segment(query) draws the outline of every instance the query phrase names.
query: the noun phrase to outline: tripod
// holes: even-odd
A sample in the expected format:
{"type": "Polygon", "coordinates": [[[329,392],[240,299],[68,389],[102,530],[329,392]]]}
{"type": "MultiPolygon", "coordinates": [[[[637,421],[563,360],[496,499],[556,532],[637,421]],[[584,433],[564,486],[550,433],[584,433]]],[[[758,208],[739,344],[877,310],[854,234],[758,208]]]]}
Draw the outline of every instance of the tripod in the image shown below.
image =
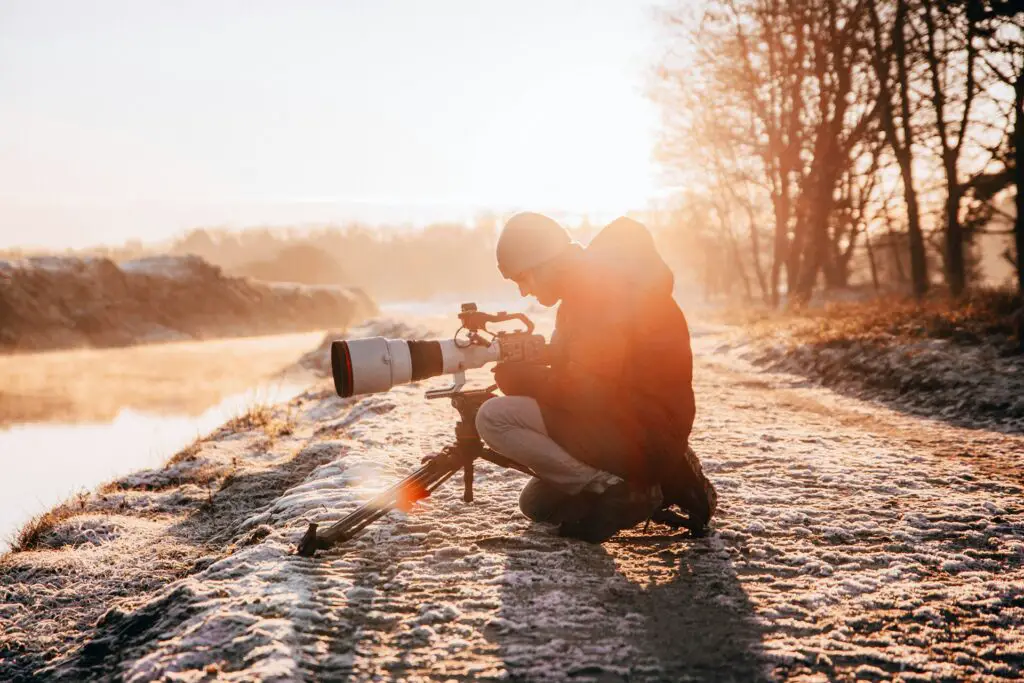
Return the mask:
{"type": "Polygon", "coordinates": [[[502,467],[514,469],[535,477],[531,470],[485,447],[475,425],[477,413],[484,402],[495,397],[496,386],[462,392],[460,383],[449,388],[427,392],[427,399],[448,398],[461,417],[455,427],[455,441],[436,455],[424,457],[423,466],[320,533],[316,523],[310,523],[295,552],[302,556],[311,557],[315,552],[352,539],[370,524],[394,509],[409,510],[415,502],[428,496],[461,469],[463,474],[463,500],[468,503],[473,501],[474,461],[479,457],[502,467]]]}

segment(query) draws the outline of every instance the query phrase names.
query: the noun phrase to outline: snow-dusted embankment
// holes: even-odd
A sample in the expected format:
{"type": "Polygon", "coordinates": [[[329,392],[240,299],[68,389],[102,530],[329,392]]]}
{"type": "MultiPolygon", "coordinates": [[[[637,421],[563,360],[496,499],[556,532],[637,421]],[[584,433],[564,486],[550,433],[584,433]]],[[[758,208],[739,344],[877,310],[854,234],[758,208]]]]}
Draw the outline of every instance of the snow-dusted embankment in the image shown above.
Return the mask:
{"type": "Polygon", "coordinates": [[[40,541],[61,548],[7,556],[0,571],[0,676],[200,680],[384,679],[663,680],[853,679],[958,680],[1020,677],[1024,661],[1024,494],[1018,477],[1024,438],[927,422],[816,388],[786,374],[763,375],[735,356],[704,353],[718,342],[698,338],[696,446],[721,493],[721,512],[711,536],[698,540],[654,526],[647,535],[639,528],[600,547],[560,538],[521,517],[515,506],[521,475],[480,466],[474,504],[463,504],[455,479],[410,513],[383,519],[361,538],[307,560],[291,553],[309,521],[332,522],[450,440],[455,412],[443,402],[422,400],[423,385],[398,388],[386,395],[342,401],[325,385],[235,430],[222,430],[165,469],[135,475],[82,502],[81,510],[40,541]]]}
{"type": "Polygon", "coordinates": [[[273,284],[224,275],[219,268],[193,256],[161,256],[116,263],[106,258],[44,257],[0,262],[0,350],[41,350],[87,346],[122,346],[136,343],[292,332],[345,326],[375,313],[376,305],[360,290],[351,288],[273,284]]]}
{"type": "Polygon", "coordinates": [[[864,399],[886,401],[918,415],[955,420],[962,425],[1024,433],[1024,356],[1008,353],[993,344],[960,345],[945,339],[910,340],[894,337],[887,339],[856,339],[798,344],[783,337],[733,341],[729,346],[757,365],[768,369],[804,375],[823,385],[864,399]]]}

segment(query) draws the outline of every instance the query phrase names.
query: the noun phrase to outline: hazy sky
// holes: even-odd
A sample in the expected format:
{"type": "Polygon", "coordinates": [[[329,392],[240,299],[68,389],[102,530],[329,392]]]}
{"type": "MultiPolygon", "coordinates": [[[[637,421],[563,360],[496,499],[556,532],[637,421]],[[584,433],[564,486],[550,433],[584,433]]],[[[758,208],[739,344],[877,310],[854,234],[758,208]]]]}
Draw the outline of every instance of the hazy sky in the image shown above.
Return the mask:
{"type": "Polygon", "coordinates": [[[153,241],[195,224],[286,223],[329,219],[418,220],[472,212],[478,207],[559,209],[608,213],[641,207],[657,188],[651,157],[658,114],[644,93],[656,49],[651,3],[640,0],[335,0],[331,2],[6,0],[0,2],[0,244],[82,245],[136,238],[153,241]]]}

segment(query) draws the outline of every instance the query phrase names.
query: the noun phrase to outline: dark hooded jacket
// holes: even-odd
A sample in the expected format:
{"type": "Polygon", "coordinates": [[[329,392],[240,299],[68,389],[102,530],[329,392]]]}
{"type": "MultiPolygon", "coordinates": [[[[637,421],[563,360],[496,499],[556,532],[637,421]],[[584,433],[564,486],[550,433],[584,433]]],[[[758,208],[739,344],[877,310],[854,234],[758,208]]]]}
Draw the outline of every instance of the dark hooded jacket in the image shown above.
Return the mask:
{"type": "Polygon", "coordinates": [[[577,459],[631,481],[647,482],[660,480],[667,461],[684,454],[695,415],[690,338],[686,318],[672,297],[673,275],[658,253],[648,230],[641,223],[622,217],[605,227],[585,250],[579,251],[570,267],[570,285],[558,309],[549,371],[532,393],[541,405],[545,424],[551,437],[577,459]]]}

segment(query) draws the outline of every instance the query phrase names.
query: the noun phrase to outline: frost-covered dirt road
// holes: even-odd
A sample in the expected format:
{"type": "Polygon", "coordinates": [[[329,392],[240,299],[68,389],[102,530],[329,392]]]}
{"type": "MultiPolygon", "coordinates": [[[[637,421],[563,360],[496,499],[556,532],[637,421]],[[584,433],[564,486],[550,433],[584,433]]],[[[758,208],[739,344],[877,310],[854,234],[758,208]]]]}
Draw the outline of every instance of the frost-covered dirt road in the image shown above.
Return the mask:
{"type": "MultiPolygon", "coordinates": [[[[554,537],[547,527],[530,524],[515,507],[522,476],[483,465],[477,469],[476,503],[464,505],[455,479],[406,517],[390,516],[357,540],[308,560],[291,554],[308,521],[328,522],[417,465],[421,453],[441,448],[450,438],[455,412],[444,402],[421,400],[425,384],[355,401],[338,400],[326,386],[293,402],[294,431],[271,442],[254,432],[244,436],[221,435],[204,444],[188,468],[236,462],[235,479],[222,489],[223,507],[248,509],[242,528],[218,532],[235,552],[201,559],[193,573],[103,616],[76,646],[56,643],[49,652],[0,655],[0,673],[57,675],[122,677],[127,680],[464,679],[561,680],[806,680],[857,679],[950,680],[1024,677],[1024,491],[1021,484],[1024,437],[952,427],[839,396],[790,376],[759,373],[737,358],[715,353],[716,339],[696,338],[698,419],[693,443],[721,494],[714,534],[698,540],[653,525],[648,535],[637,529],[598,547],[554,537]],[[234,487],[287,480],[289,485],[265,504],[246,508],[229,497],[234,487]]],[[[153,486],[95,505],[116,531],[80,548],[38,553],[40,566],[75,566],[83,577],[93,561],[115,562],[131,549],[161,557],[171,528],[180,529],[171,500],[189,487],[153,486]]],[[[60,609],[59,595],[9,590],[0,607],[0,626],[33,637],[32,609],[60,609]]],[[[45,585],[45,571],[28,572],[23,575],[45,585]]],[[[149,483],[174,477],[151,472],[149,483]]]]}

